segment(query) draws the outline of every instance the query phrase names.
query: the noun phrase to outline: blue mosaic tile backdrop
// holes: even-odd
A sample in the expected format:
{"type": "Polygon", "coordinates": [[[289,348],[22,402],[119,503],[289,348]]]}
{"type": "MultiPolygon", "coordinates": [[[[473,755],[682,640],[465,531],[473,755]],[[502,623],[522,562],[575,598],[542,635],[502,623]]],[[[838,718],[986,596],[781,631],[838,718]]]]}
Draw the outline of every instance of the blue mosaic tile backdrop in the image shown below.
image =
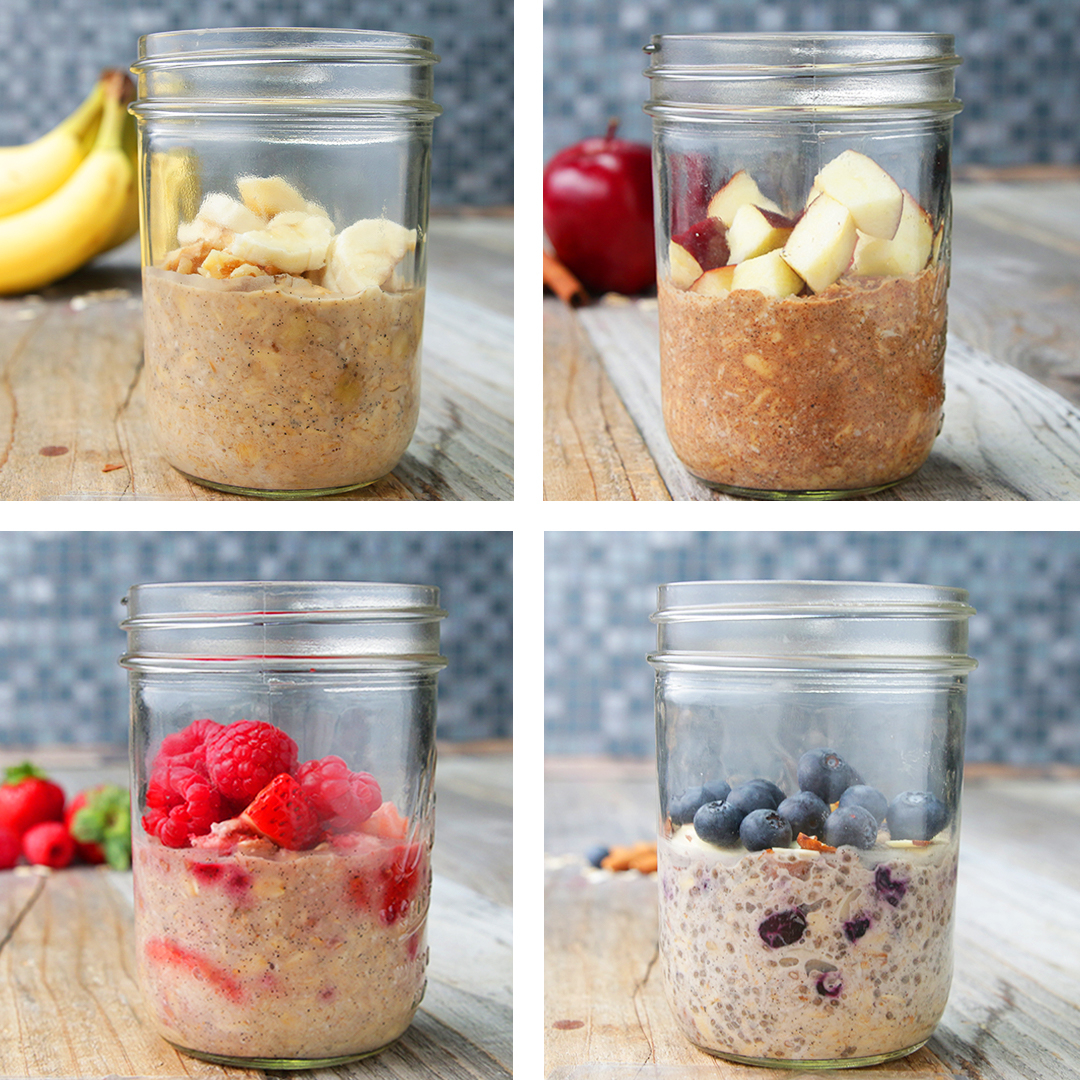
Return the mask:
{"type": "Polygon", "coordinates": [[[654,33],[707,32],[806,32],[834,30],[925,31],[955,34],[957,52],[965,59],[957,74],[958,95],[965,104],[955,126],[954,161],[958,164],[1080,163],[1080,11],[1077,0],[844,0],[685,0],[675,5],[666,0],[545,0],[544,76],[545,160],[559,149],[588,135],[602,134],[613,114],[622,117],[622,134],[648,143],[652,129],[640,106],[647,95],[646,58],[641,50],[654,33]]]}
{"type": "Polygon", "coordinates": [[[797,579],[901,581],[967,588],[977,613],[970,622],[970,653],[980,664],[969,680],[967,760],[1021,764],[1080,763],[1080,534],[950,533],[582,533],[547,533],[545,559],[546,752],[650,756],[654,753],[653,672],[644,658],[655,646],[655,627],[648,618],[655,609],[657,584],[673,581],[711,579],[797,579]]]}
{"type": "Polygon", "coordinates": [[[0,745],[30,746],[49,743],[126,744],[128,719],[127,675],[117,662],[127,640],[118,625],[125,611],[121,601],[131,583],[162,581],[241,580],[382,580],[437,585],[448,617],[442,624],[442,650],[449,663],[439,678],[439,736],[450,741],[511,736],[512,730],[512,542],[510,533],[106,533],[0,532],[0,745]]]}
{"type": "Polygon", "coordinates": [[[435,70],[435,98],[445,112],[436,120],[432,166],[432,207],[510,205],[513,199],[513,0],[399,0],[391,5],[365,0],[215,0],[0,0],[0,145],[15,145],[36,137],[52,127],[84,97],[102,67],[128,67],[135,59],[139,35],[167,30],[233,26],[298,26],[358,28],[418,33],[432,38],[440,61],[435,70]]]}

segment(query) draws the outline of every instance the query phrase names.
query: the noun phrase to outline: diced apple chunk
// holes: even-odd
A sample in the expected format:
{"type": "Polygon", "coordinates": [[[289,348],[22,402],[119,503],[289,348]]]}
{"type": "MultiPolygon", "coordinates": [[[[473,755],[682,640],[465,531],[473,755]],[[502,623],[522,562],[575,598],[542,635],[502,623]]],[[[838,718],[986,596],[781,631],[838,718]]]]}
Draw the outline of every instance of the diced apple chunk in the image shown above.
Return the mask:
{"type": "Polygon", "coordinates": [[[739,170],[714,194],[707,207],[707,216],[720,219],[729,228],[738,209],[745,205],[753,205],[779,213],[781,209],[777,204],[763,195],[754,179],[744,170],[739,170]]]}
{"type": "Polygon", "coordinates": [[[700,277],[703,271],[696,258],[680,244],[673,240],[669,243],[669,256],[670,278],[673,285],[679,289],[686,290],[700,277]]]}
{"type": "Polygon", "coordinates": [[[819,191],[830,196],[848,209],[860,231],[876,238],[892,239],[899,225],[903,204],[902,190],[888,173],[869,157],[851,149],[844,151],[821,169],[813,182],[819,191]]]}
{"type": "Polygon", "coordinates": [[[691,286],[691,291],[704,295],[715,297],[722,297],[727,295],[733,287],[733,280],[736,267],[731,264],[705,271],[691,286]]]}
{"type": "Polygon", "coordinates": [[[854,273],[867,276],[899,276],[916,274],[925,267],[930,257],[934,238],[933,226],[929,216],[906,189],[903,193],[903,210],[899,225],[893,238],[888,240],[863,235],[859,237],[854,254],[854,273]]]}
{"type": "Polygon", "coordinates": [[[729,260],[729,248],[726,236],[726,227],[719,219],[707,217],[692,225],[681,233],[672,237],[672,241],[680,245],[688,251],[700,265],[703,272],[727,264],[729,260]]]}
{"type": "Polygon", "coordinates": [[[727,234],[730,263],[739,263],[783,246],[793,229],[795,222],[776,212],[750,204],[738,208],[727,234]]]}
{"type": "Polygon", "coordinates": [[[755,290],[774,298],[783,298],[798,293],[803,288],[803,280],[781,256],[781,249],[775,249],[762,255],[744,261],[734,266],[731,290],[755,290]]]}
{"type": "Polygon", "coordinates": [[[784,261],[801,276],[815,293],[821,292],[838,279],[850,265],[858,236],[854,220],[848,209],[826,194],[821,194],[806,210],[796,225],[782,251],[784,261]]]}

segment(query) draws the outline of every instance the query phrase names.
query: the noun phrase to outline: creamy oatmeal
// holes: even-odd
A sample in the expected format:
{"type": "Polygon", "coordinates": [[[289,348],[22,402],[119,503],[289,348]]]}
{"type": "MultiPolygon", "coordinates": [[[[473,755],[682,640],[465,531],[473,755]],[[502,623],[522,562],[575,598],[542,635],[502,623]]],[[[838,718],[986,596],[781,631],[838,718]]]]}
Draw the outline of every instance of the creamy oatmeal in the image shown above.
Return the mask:
{"type": "Polygon", "coordinates": [[[137,959],[146,1001],[161,1033],[174,1044],[200,1056],[258,1059],[321,1060],[373,1052],[392,1042],[406,1030],[425,991],[427,954],[424,929],[430,881],[427,846],[368,835],[342,837],[307,851],[289,851],[256,837],[216,844],[209,837],[193,847],[171,848],[137,834],[135,854],[137,959]]]}
{"type": "Polygon", "coordinates": [[[699,839],[690,824],[659,840],[660,952],[669,1002],[686,1036],[699,1047],[728,1057],[816,1062],[888,1055],[917,1047],[929,1037],[945,1008],[953,963],[951,938],[957,858],[957,844],[942,837],[925,844],[885,842],[863,851],[847,845],[828,852],[790,848],[754,852],[716,847],[699,839]]]}
{"type": "Polygon", "coordinates": [[[414,280],[417,233],[385,218],[359,220],[338,231],[325,211],[281,177],[239,177],[238,198],[220,191],[205,196],[195,217],[177,226],[175,247],[144,268],[145,360],[149,422],[168,461],[190,478],[214,486],[255,494],[314,494],[364,486],[390,473],[405,451],[417,424],[424,293],[414,280]]]}
{"type": "Polygon", "coordinates": [[[222,280],[154,268],[144,271],[147,399],[151,424],[162,451],[173,465],[194,479],[237,488],[272,491],[333,489],[372,482],[389,473],[403,454],[414,432],[419,408],[419,357],[424,301],[423,291],[386,292],[376,287],[350,297],[320,294],[300,278],[264,276],[222,280]]]}
{"type": "Polygon", "coordinates": [[[728,487],[779,491],[860,490],[892,483],[914,473],[927,458],[940,427],[944,394],[945,272],[937,266],[912,277],[844,278],[817,295],[774,298],[748,288],[717,297],[677,289],[663,281],[659,286],[663,407],[667,433],[679,457],[700,479],[728,487]]]}

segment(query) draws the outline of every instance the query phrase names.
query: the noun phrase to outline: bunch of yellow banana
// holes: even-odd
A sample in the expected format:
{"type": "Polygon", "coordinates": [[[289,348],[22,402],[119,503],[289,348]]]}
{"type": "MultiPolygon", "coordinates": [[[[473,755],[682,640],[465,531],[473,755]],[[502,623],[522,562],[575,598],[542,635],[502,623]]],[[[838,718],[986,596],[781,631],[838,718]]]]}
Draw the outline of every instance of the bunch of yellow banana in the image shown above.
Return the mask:
{"type": "Polygon", "coordinates": [[[0,295],[23,293],[48,286],[134,235],[139,225],[134,121],[126,111],[133,92],[132,82],[122,70],[105,71],[87,99],[51,132],[24,146],[0,148],[0,295]]]}

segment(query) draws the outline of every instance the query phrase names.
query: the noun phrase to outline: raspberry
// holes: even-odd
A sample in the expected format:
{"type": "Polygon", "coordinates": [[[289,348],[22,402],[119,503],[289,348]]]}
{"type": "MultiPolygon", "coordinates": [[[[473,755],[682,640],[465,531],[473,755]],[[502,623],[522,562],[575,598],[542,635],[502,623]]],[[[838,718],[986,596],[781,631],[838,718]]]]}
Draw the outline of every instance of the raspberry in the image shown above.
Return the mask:
{"type": "Polygon", "coordinates": [[[229,808],[202,773],[185,765],[167,760],[152,773],[148,786],[145,799],[148,812],[143,818],[143,825],[148,834],[155,835],[168,847],[187,847],[191,837],[208,834],[211,825],[229,816],[229,808]]]}
{"type": "Polygon", "coordinates": [[[378,809],[382,801],[379,785],[369,773],[352,772],[340,757],[329,756],[324,758],[306,762],[297,769],[296,775],[308,799],[318,814],[323,827],[335,833],[356,829],[378,809]]]}
{"type": "Polygon", "coordinates": [[[243,720],[220,727],[209,734],[205,743],[207,775],[223,797],[245,807],[274,777],[282,773],[293,774],[297,766],[297,746],[293,739],[280,729],[265,722],[243,720]]]}
{"type": "Polygon", "coordinates": [[[154,763],[155,768],[168,758],[201,771],[205,770],[205,743],[208,736],[213,732],[221,728],[221,724],[209,719],[201,719],[193,722],[179,732],[172,733],[164,737],[154,763]]]}
{"type": "Polygon", "coordinates": [[[59,869],[67,866],[73,861],[76,851],[76,843],[65,825],[61,822],[43,822],[33,826],[24,834],[22,842],[23,852],[30,863],[59,869]]]}

